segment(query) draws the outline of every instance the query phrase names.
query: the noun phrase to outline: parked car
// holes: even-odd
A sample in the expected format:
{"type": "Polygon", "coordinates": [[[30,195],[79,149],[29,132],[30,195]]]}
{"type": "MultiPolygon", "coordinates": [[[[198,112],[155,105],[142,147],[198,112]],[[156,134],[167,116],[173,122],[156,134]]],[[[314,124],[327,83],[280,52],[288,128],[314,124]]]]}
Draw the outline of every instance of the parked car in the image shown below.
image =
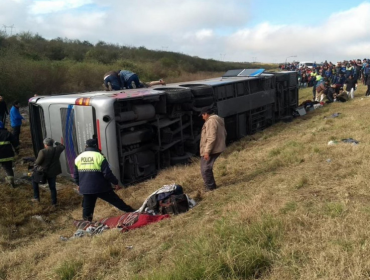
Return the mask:
{"type": "Polygon", "coordinates": [[[311,69],[312,67],[313,69],[313,66],[314,62],[312,61],[303,61],[299,63],[299,68],[303,67],[307,67],[311,69]]]}

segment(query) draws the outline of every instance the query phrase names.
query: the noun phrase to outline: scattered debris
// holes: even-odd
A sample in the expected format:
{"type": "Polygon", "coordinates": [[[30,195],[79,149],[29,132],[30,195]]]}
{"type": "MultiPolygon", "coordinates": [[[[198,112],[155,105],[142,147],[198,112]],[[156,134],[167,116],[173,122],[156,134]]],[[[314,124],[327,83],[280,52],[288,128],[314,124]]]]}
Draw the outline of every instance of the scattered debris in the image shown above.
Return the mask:
{"type": "Polygon", "coordinates": [[[334,140],[332,140],[328,142],[328,145],[334,145],[338,144],[338,142],[334,140]]]}
{"type": "Polygon", "coordinates": [[[356,145],[360,143],[358,141],[351,138],[346,138],[348,139],[342,139],[341,141],[345,143],[350,143],[354,145],[356,145]]]}
{"type": "Polygon", "coordinates": [[[43,219],[41,215],[33,215],[35,216],[31,216],[31,218],[39,221],[43,223],[46,223],[44,219],[43,219]]]}
{"type": "Polygon", "coordinates": [[[329,159],[325,160],[329,163],[331,162],[331,159],[329,159]]]}
{"type": "Polygon", "coordinates": [[[324,119],[330,118],[334,118],[338,117],[341,113],[335,113],[330,116],[328,117],[325,116],[324,119]]]}

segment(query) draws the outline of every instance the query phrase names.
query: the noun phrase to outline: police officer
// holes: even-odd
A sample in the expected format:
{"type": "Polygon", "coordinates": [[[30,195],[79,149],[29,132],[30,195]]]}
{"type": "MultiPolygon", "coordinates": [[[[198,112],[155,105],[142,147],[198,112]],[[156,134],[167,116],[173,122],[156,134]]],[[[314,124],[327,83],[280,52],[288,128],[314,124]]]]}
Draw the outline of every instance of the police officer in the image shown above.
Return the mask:
{"type": "Polygon", "coordinates": [[[5,178],[7,184],[11,185],[14,189],[15,185],[14,182],[14,172],[12,168],[14,159],[14,150],[18,155],[18,149],[17,142],[15,138],[4,126],[3,122],[0,121],[0,163],[7,175],[5,178]]]}
{"type": "Polygon", "coordinates": [[[78,190],[83,196],[83,219],[85,220],[92,221],[95,206],[97,198],[100,198],[111,204],[121,210],[127,212],[134,212],[135,210],[124,202],[114,191],[111,185],[112,183],[115,187],[115,191],[119,189],[118,181],[112,172],[106,159],[99,151],[96,139],[90,139],[86,141],[86,147],[85,152],[81,153],[75,160],[75,165],[74,176],[75,182],[78,186],[78,190]]]}

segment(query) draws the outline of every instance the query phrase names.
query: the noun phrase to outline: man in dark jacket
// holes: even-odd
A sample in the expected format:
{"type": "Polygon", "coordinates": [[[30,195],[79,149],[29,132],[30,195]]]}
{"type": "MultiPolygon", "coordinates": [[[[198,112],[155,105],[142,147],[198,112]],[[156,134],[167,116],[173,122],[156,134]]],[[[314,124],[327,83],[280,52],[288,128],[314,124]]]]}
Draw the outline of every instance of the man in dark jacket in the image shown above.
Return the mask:
{"type": "Polygon", "coordinates": [[[75,160],[75,165],[74,176],[75,182],[78,186],[78,190],[83,196],[83,219],[85,220],[92,221],[97,198],[100,198],[111,204],[121,210],[127,212],[134,212],[135,210],[124,202],[114,191],[111,185],[112,183],[115,187],[115,191],[119,189],[118,181],[112,172],[106,159],[99,151],[96,139],[90,139],[86,141],[86,147],[85,152],[81,153],[75,160]]]}
{"type": "MultiPolygon", "coordinates": [[[[47,180],[51,194],[51,201],[53,206],[56,206],[57,202],[56,179],[57,175],[61,174],[61,167],[59,159],[61,154],[64,150],[65,146],[60,143],[56,142],[53,148],[54,140],[50,138],[45,138],[43,141],[45,149],[40,150],[37,158],[35,162],[35,168],[41,168],[46,174],[47,180]]],[[[32,199],[35,203],[40,201],[39,188],[39,184],[33,181],[34,198],[32,199]]]]}
{"type": "Polygon", "coordinates": [[[117,72],[113,71],[110,71],[104,74],[104,80],[103,87],[108,91],[116,90],[120,90],[122,86],[117,72]]]}
{"type": "Polygon", "coordinates": [[[8,131],[4,128],[4,124],[0,120],[0,165],[2,166],[5,171],[7,176],[5,177],[6,183],[12,185],[10,186],[15,187],[14,182],[14,172],[12,168],[13,163],[14,159],[14,153],[13,148],[18,154],[18,148],[16,144],[16,141],[13,135],[8,131]]]}
{"type": "Polygon", "coordinates": [[[6,115],[10,115],[9,114],[7,107],[6,102],[4,101],[2,96],[0,96],[0,120],[4,125],[6,122],[6,115]]]}

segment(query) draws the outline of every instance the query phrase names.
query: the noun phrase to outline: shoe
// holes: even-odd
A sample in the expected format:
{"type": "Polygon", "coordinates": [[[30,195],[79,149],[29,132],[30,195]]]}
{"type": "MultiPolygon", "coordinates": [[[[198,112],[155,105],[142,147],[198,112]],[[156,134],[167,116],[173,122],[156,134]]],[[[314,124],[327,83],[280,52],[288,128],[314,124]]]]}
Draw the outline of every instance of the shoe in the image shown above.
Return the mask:
{"type": "Polygon", "coordinates": [[[40,203],[40,200],[35,198],[33,198],[29,200],[33,203],[40,203]]]}
{"type": "Polygon", "coordinates": [[[216,189],[217,188],[205,188],[204,192],[205,191],[206,192],[210,192],[216,189]]]}

